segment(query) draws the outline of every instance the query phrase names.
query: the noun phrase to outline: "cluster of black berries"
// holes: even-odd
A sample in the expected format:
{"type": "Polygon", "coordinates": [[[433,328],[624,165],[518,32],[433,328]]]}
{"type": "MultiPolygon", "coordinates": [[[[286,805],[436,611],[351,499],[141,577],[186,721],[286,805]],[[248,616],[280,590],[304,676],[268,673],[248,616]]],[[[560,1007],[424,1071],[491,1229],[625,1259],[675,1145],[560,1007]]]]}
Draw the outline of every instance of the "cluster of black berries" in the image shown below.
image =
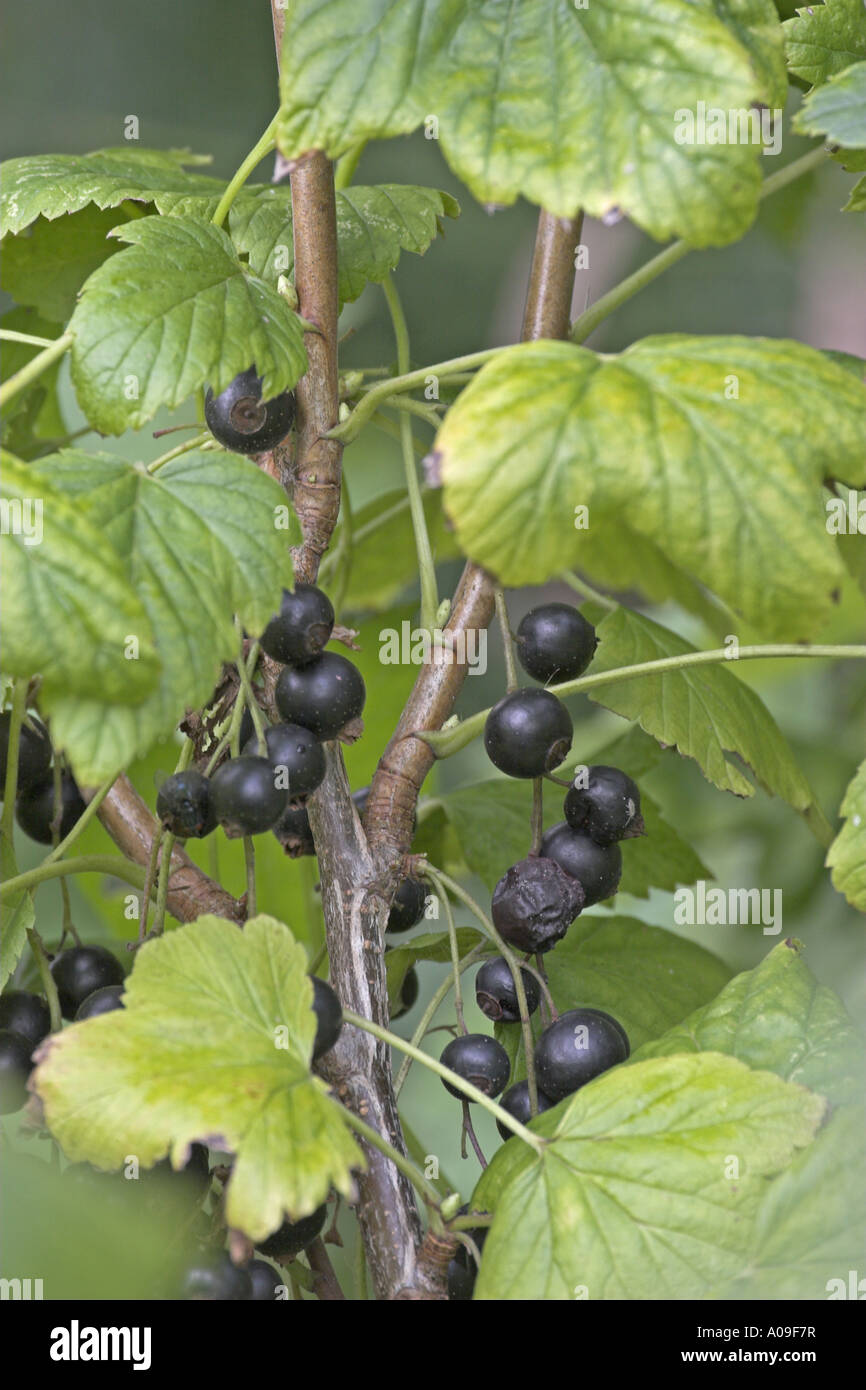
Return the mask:
{"type": "Polygon", "coordinates": [[[229,837],[252,836],[272,830],[279,839],[312,840],[304,801],[323,781],[326,766],[322,742],[333,738],[363,710],[366,692],[359,670],[344,657],[323,650],[331,635],[335,614],[329,599],[318,587],[299,583],[293,592],[284,591],[280,611],[270,620],[260,641],[264,652],[286,665],[278,680],[275,699],[283,721],[265,730],[266,753],[260,754],[251,719],[242,729],[240,756],[226,760],[209,778],[195,768],[175,773],[161,785],[156,810],[165,827],[178,838],[203,838],[220,823],[229,837]]]}
{"type": "Polygon", "coordinates": [[[214,396],[212,390],[208,389],[205,400],[205,420],[212,434],[224,448],[245,455],[257,454],[271,450],[287,436],[292,427],[295,415],[295,398],[292,392],[285,392],[267,401],[262,401],[262,382],[254,366],[239,374],[219,396],[214,396]]]}
{"type": "Polygon", "coordinates": [[[206,1252],[184,1272],[180,1297],[188,1301],[273,1301],[285,1285],[284,1277],[268,1259],[287,1264],[312,1244],[320,1235],[325,1223],[327,1206],[323,1204],[310,1215],[293,1222],[286,1220],[278,1230],[258,1245],[258,1249],[268,1260],[256,1257],[242,1265],[235,1264],[225,1250],[206,1252]]]}
{"type": "MultiPolygon", "coordinates": [[[[16,802],[15,807],[17,823],[28,837],[41,844],[52,844],[52,823],[55,817],[55,790],[52,763],[53,752],[47,729],[36,717],[28,715],[20,730],[16,802]]],[[[70,772],[64,768],[60,777],[61,811],[59,825],[59,839],[65,838],[84,811],[85,804],[75,781],[70,772]]],[[[0,798],[5,784],[11,716],[8,710],[0,714],[0,798]]]]}

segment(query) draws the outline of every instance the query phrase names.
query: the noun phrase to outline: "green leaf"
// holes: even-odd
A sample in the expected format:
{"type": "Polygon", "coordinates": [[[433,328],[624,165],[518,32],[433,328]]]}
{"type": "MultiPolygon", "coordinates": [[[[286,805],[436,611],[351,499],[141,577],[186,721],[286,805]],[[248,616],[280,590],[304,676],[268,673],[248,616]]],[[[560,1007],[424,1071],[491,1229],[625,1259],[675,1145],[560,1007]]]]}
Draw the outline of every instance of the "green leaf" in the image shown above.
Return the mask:
{"type": "MultiPolygon", "coordinates": [[[[733,661],[683,667],[658,674],[646,673],[587,693],[591,700],[629,719],[636,719],[642,728],[665,746],[675,746],[682,755],[694,758],[706,778],[718,787],[741,796],[754,796],[754,787],[735,759],[743,760],[767,794],[778,795],[803,815],[815,804],[814,796],[779,728],[757,694],[732,674],[733,661]]],[[[686,640],[643,615],[620,607],[598,625],[599,645],[591,669],[593,674],[695,651],[686,640]]]]}
{"type": "Polygon", "coordinates": [[[40,218],[17,236],[10,237],[4,246],[0,272],[2,287],[19,304],[35,307],[47,319],[65,325],[74,310],[79,289],[90,274],[120,248],[115,240],[107,239],[113,228],[126,220],[123,214],[90,206],[75,215],[52,221],[40,218]]]}
{"type": "MultiPolygon", "coordinates": [[[[420,961],[431,961],[439,963],[451,963],[450,941],[448,931],[423,933],[388,949],[385,961],[389,996],[393,1007],[399,999],[404,979],[409,970],[420,961]]],[[[483,934],[471,928],[457,928],[458,955],[462,957],[487,940],[483,934]]]]}
{"type": "MultiPolygon", "coordinates": [[[[418,561],[405,490],[395,490],[382,495],[368,503],[355,514],[350,591],[346,599],[347,611],[381,610],[390,606],[408,589],[418,583],[418,561]]],[[[437,563],[459,554],[453,535],[446,525],[439,491],[424,494],[424,511],[434,559],[437,563]]],[[[339,544],[339,530],[334,541],[339,544]]]]}
{"type": "MultiPolygon", "coordinates": [[[[97,782],[146,752],[156,738],[168,734],[186,709],[201,706],[213,691],[221,662],[238,654],[233,614],[251,631],[259,633],[278,606],[281,590],[293,582],[289,546],[299,539],[299,527],[279,485],[247,459],[224,453],[189,453],[165,465],[154,475],[111,455],[68,450],[40,460],[29,470],[34,478],[47,479],[66,497],[63,505],[96,529],[104,546],[112,546],[117,562],[141,599],[155,634],[163,674],[158,687],[136,710],[109,709],[99,690],[88,692],[90,699],[69,698],[61,689],[50,702],[54,732],[68,752],[80,779],[97,782]],[[290,529],[277,529],[284,518],[290,529]]],[[[139,630],[126,625],[126,634],[139,630]]]]}
{"type": "Polygon", "coordinates": [[[814,86],[819,86],[854,63],[866,57],[866,26],[861,0],[828,0],[824,3],[805,6],[783,24],[788,66],[791,72],[814,86]]]}
{"type": "MultiPolygon", "coordinates": [[[[27,943],[27,931],[35,923],[35,911],[31,892],[25,891],[16,893],[0,902],[0,989],[4,988],[8,980],[16,968],[27,943]]],[[[0,838],[0,866],[4,883],[16,876],[18,871],[13,848],[3,834],[0,838]]]]}
{"type": "Polygon", "coordinates": [[[611,1070],[535,1121],[533,1128],[551,1139],[540,1158],[523,1145],[507,1143],[494,1157],[474,1194],[473,1207],[494,1212],[474,1296],[480,1300],[692,1299],[741,1271],[751,1232],[751,1223],[771,1176],[788,1166],[796,1150],[809,1143],[824,1113],[825,1101],[806,1090],[718,1054],[669,1057],[611,1070]],[[738,1160],[738,1178],[729,1177],[731,1156],[738,1160]]]}
{"type": "Polygon", "coordinates": [[[833,1115],[812,1144],[796,1157],[788,1170],[770,1184],[755,1217],[753,1240],[746,1266],[738,1279],[714,1293],[720,1298],[785,1300],[839,1298],[863,1298],[859,1282],[866,1231],[866,1188],[861,1180],[865,1162],[866,1117],[860,1107],[848,1107],[833,1115]],[[857,1270],[851,1292],[850,1270],[857,1270]]]}
{"type": "MultiPolygon", "coordinates": [[[[632,1051],[662,1034],[692,1011],[714,998],[730,978],[730,970],[705,948],[673,933],[626,916],[609,917],[583,915],[570,927],[566,937],[544,958],[551,992],[558,1011],[579,1007],[599,1008],[615,1017],[626,1030],[632,1051]]],[[[496,1034],[511,1056],[515,1080],[526,1075],[521,1029],[512,1025],[497,1025],[496,1034]]],[[[542,1029],[537,1014],[532,1021],[536,1037],[542,1029]]]]}
{"type": "Polygon", "coordinates": [[[362,1156],[341,1116],[340,1108],[308,1070],[316,1026],[305,953],[284,924],[261,915],[249,921],[242,932],[224,919],[206,916],[142,947],[125,988],[124,1009],[67,1029],[44,1044],[32,1083],[43,1102],[48,1126],[72,1161],[84,1160],[104,1169],[118,1169],[131,1153],[147,1168],[168,1153],[179,1167],[190,1142],[207,1142],[236,1155],[225,1206],[228,1224],[259,1241],[288,1218],[306,1216],[325,1200],[332,1185],[347,1197],[352,1192],[351,1169],[364,1166],[362,1156]]]}
{"type": "Polygon", "coordinates": [[[821,135],[830,141],[847,148],[866,148],[866,61],[858,61],[834,76],[807,95],[793,122],[794,128],[802,134],[821,135]]]}
{"type": "Polygon", "coordinates": [[[633,1061],[698,1051],[730,1054],[754,1068],[769,1071],[826,1096],[834,1105],[845,1104],[862,1096],[864,1077],[864,1044],[839,999],[829,987],[819,985],[801,957],[802,944],[790,938],[776,946],[757,967],[733,977],[717,997],[662,1036],[642,1047],[633,1061]]]}
{"type": "MultiPolygon", "coordinates": [[[[5,406],[1,423],[4,446],[14,455],[25,460],[38,450],[41,441],[62,435],[66,430],[58,399],[58,379],[61,363],[57,361],[5,406]]],[[[59,324],[45,320],[31,308],[15,307],[0,316],[0,326],[5,329],[51,339],[58,338],[63,330],[59,324]]],[[[38,345],[2,340],[2,372],[4,379],[9,379],[37,355],[42,350],[38,345]]]]}
{"type": "Polygon", "coordinates": [[[335,157],[359,141],[408,132],[425,120],[452,168],[482,203],[508,205],[522,195],[562,217],[573,217],[579,207],[600,218],[622,210],[658,239],[681,234],[697,245],[718,244],[740,237],[754,217],[760,181],[758,145],[677,143],[681,113],[694,113],[699,102],[729,112],[769,98],[766,52],[769,36],[751,32],[752,5],[739,31],[749,39],[745,48],[733,33],[733,17],[744,6],[724,5],[724,24],[709,3],[698,6],[683,0],[642,0],[626,12],[616,0],[598,0],[579,10],[567,0],[539,0],[533,6],[422,0],[337,0],[324,9],[314,0],[296,0],[286,8],[278,145],[289,159],[317,147],[335,157]]]}
{"type": "Polygon", "coordinates": [[[811,347],[780,340],[670,335],[642,340],[615,358],[563,343],[539,342],[506,349],[485,365],[449,412],[436,438],[448,512],[462,550],[508,585],[540,584],[581,562],[582,531],[575,529],[575,506],[588,507],[590,528],[602,537],[625,526],[661,547],[672,564],[693,575],[763,632],[789,640],[805,638],[827,625],[842,571],[834,540],[827,532],[821,482],[827,476],[863,475],[866,456],[866,391],[853,372],[811,347]]]}
{"type": "Polygon", "coordinates": [[[862,212],[866,211],[866,178],[861,178],[854,186],[849,197],[848,201],[844,206],[842,210],[852,212],[862,212]]]}
{"type": "Polygon", "coordinates": [[[866,760],[861,765],[848,787],[839,812],[846,819],[846,823],[836,837],[827,855],[826,864],[831,870],[834,886],[854,907],[866,912],[866,760]]]}
{"type": "Polygon", "coordinates": [[[43,155],[10,159],[0,166],[0,236],[19,232],[40,217],[55,219],[67,213],[75,213],[92,204],[101,209],[117,207],[126,200],[160,204],[160,195],[167,192],[180,195],[211,191],[216,180],[187,172],[187,168],[210,164],[211,157],[191,154],[188,150],[138,150],[119,146],[85,155],[43,155]]]}
{"type": "Polygon", "coordinates": [[[614,527],[595,528],[591,525],[579,531],[580,558],[579,568],[595,585],[621,593],[637,592],[653,603],[661,603],[671,599],[703,620],[710,630],[728,633],[731,619],[700,582],[672,563],[665,551],[667,543],[666,537],[655,541],[633,529],[624,515],[614,527]]]}
{"type": "MultiPolygon", "coordinates": [[[[449,194],[419,186],[386,184],[372,187],[354,186],[336,194],[338,253],[338,289],[340,304],[357,299],[368,281],[381,282],[398,263],[402,250],[422,254],[443,230],[441,218],[459,216],[459,204],[449,194]]],[[[233,241],[240,252],[248,254],[251,271],[269,283],[280,274],[292,275],[294,266],[293,232],[290,202],[285,188],[266,188],[254,198],[241,197],[231,209],[230,226],[233,241]]]]}
{"type": "Polygon", "coordinates": [[[754,70],[760,81],[767,105],[774,108],[785,108],[788,82],[785,57],[784,34],[774,0],[702,0],[702,7],[715,14],[719,19],[737,38],[750,55],[754,70]]]}
{"type": "Polygon", "coordinates": [[[146,423],[160,406],[176,406],[207,382],[219,394],[237,374],[255,364],[267,399],[295,385],[308,366],[300,320],[278,293],[247,272],[223,229],[189,217],[147,217],[114,230],[129,246],[90,275],[69,326],[73,333],[72,376],[79,402],[89,421],[102,433],[119,433],[146,423]]]}
{"type": "Polygon", "coordinates": [[[2,637],[4,672],[15,676],[42,676],[45,705],[70,696],[98,699],[105,704],[138,704],[156,687],[160,668],[148,615],[105,531],[60,493],[54,476],[3,454],[2,495],[13,519],[2,545],[2,637]],[[130,634],[139,640],[138,659],[127,660],[126,651],[130,634]],[[14,515],[20,516],[20,530],[15,530],[14,515]]]}

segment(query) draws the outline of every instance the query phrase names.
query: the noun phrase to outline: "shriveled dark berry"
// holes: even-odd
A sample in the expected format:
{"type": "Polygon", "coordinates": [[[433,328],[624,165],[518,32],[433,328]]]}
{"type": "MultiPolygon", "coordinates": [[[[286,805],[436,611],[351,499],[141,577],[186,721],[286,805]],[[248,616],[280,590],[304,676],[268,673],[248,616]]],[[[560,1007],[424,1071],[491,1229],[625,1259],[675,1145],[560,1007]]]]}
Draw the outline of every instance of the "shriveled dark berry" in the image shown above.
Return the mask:
{"type": "Polygon", "coordinates": [[[635,782],[619,769],[603,765],[595,765],[581,770],[575,783],[566,794],[563,808],[566,821],[573,830],[586,835],[598,845],[604,846],[643,834],[645,829],[641,811],[639,790],[635,782]]]}
{"type": "MultiPolygon", "coordinates": [[[[515,1119],[524,1124],[528,1124],[532,1118],[530,1104],[528,1081],[522,1080],[509,1087],[498,1103],[515,1119]]],[[[556,1104],[537,1086],[538,1114],[542,1113],[556,1104]]],[[[496,1123],[502,1139],[507,1140],[513,1137],[513,1132],[497,1118],[496,1123]]]]}
{"type": "MultiPolygon", "coordinates": [[[[269,727],[265,732],[266,756],[278,773],[277,784],[283,786],[292,800],[308,795],[318,787],[324,779],[326,768],[325,754],[321,743],[311,731],[297,724],[281,723],[269,727]]],[[[254,735],[243,749],[245,755],[254,756],[258,755],[258,738],[254,735]]]]}
{"type": "Polygon", "coordinates": [[[177,838],[203,838],[216,828],[217,820],[212,801],[210,780],[196,768],[189,768],[172,774],[164,781],[158,791],[156,807],[159,819],[169,832],[177,838]]]}
{"type": "Polygon", "coordinates": [[[487,753],[494,765],[507,775],[518,778],[535,778],[552,771],[565,759],[571,746],[573,727],[571,717],[564,704],[549,691],[533,688],[516,690],[502,698],[491,710],[485,723],[484,742],[487,753]]]}
{"type": "Polygon", "coordinates": [[[590,906],[613,895],[617,891],[622,869],[622,853],[617,843],[606,846],[598,845],[586,835],[577,833],[565,822],[560,822],[545,833],[541,846],[541,855],[555,862],[582,885],[585,896],[585,906],[590,906]]]}
{"type": "Polygon", "coordinates": [[[561,939],[586,904],[583,886],[567,873],[552,859],[530,856],[511,867],[497,884],[492,897],[492,918],[495,926],[508,943],[519,950],[534,954],[549,951],[561,939]]]}
{"type": "Polygon", "coordinates": [[[331,637],[335,619],[334,609],[327,595],[316,586],[298,583],[293,591],[284,590],[280,610],[269,622],[261,638],[261,649],[274,660],[299,667],[304,666],[319,656],[331,637]]]}
{"type": "MultiPolygon", "coordinates": [[[[477,972],[475,984],[476,1001],[480,1010],[493,1021],[511,1023],[520,1021],[520,1013],[517,993],[509,965],[504,957],[499,956],[486,961],[477,972]]],[[[530,1015],[537,1009],[540,1001],[540,987],[534,975],[521,966],[521,976],[526,997],[527,1008],[530,1015]]]]}
{"type": "Polygon", "coordinates": [[[560,683],[580,676],[590,663],[597,646],[596,630],[574,606],[559,602],[551,602],[532,609],[520,622],[516,636],[516,646],[518,659],[526,672],[541,683],[560,683]]]}

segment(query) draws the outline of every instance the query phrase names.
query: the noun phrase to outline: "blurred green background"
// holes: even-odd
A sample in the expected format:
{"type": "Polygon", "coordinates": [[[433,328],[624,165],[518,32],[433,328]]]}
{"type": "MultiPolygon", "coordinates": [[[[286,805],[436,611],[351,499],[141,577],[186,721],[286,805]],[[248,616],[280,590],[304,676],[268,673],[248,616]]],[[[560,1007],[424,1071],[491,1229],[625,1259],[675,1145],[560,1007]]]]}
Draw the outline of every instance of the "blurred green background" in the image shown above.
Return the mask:
{"type": "MultiPolygon", "coordinates": [[[[270,119],[277,100],[270,9],[263,0],[240,7],[228,0],[154,0],[145,10],[101,0],[44,1],[6,10],[2,66],[2,156],[88,150],[122,144],[125,119],[138,116],[141,146],[184,146],[214,155],[213,172],[228,178],[270,119]]],[[[750,234],[734,247],[691,255],[619,311],[590,340],[591,347],[615,352],[642,335],[675,331],[783,336],[866,356],[866,312],[853,287],[862,284],[862,219],[838,213],[853,179],[831,165],[766,202],[750,234]]],[[[721,885],[782,888],[785,933],[805,940],[809,965],[862,1022],[866,1011],[863,920],[834,892],[822,864],[824,852],[791,810],[761,794],[743,801],[711,789],[693,764],[669,754],[647,782],[667,817],[696,848],[721,885]]],[[[518,336],[536,214],[526,203],[490,216],[456,183],[436,147],[420,133],[366,149],[355,177],[356,183],[405,182],[433,185],[456,194],[464,213],[422,259],[405,255],[395,276],[409,320],[413,361],[420,364],[514,340],[518,336]]],[[[737,674],[757,688],[780,724],[833,823],[846,784],[863,755],[866,673],[859,663],[746,663],[737,674]]],[[[343,618],[362,628],[360,663],[368,683],[365,737],[346,754],[353,787],[367,783],[415,675],[412,669],[378,664],[378,633],[416,613],[417,594],[409,589],[386,615],[345,611],[343,618]]],[[[404,1094],[407,1117],[467,1198],[478,1174],[475,1162],[458,1157],[459,1111],[435,1078],[414,1067],[404,1094]]],[[[280,916],[313,945],[321,922],[310,861],[287,861],[269,836],[258,847],[260,906],[280,916]]],[[[607,229],[590,220],[583,231],[590,264],[577,275],[575,314],[658,249],[627,221],[607,229]]],[[[381,293],[370,286],[343,315],[343,365],[390,364],[395,350],[381,293]]],[[[401,485],[402,465],[394,442],[371,430],[346,453],[345,466],[353,507],[401,485]]],[[[136,926],[124,919],[122,886],[80,879],[73,886],[73,914],[84,939],[119,944],[136,926]]],[[[779,938],[763,938],[759,927],[678,928],[740,969],[754,964],[779,938]]],[[[587,759],[623,722],[580,700],[572,700],[576,749],[587,759]]],[[[468,679],[458,709],[465,714],[493,702],[505,687],[499,640],[491,633],[489,672],[468,679]]],[[[866,622],[863,597],[849,581],[823,642],[863,641],[866,622]]],[[[218,835],[195,851],[201,863],[239,893],[243,877],[241,850],[218,835]]],[[[427,793],[493,774],[478,744],[457,758],[435,768],[427,793]]],[[[160,778],[173,768],[177,748],[168,740],[132,776],[152,805],[160,778]]],[[[106,443],[85,436],[81,446],[107,447],[128,457],[150,459],[162,451],[149,430],[106,443]]],[[[619,909],[673,929],[671,895],[655,894],[647,901],[621,901],[619,909]]],[[[39,929],[50,943],[59,920],[59,888],[48,883],[37,894],[39,929]]],[[[556,585],[509,596],[513,624],[542,597],[572,597],[556,585]]],[[[673,609],[654,612],[699,645],[717,644],[693,620],[673,609]]],[[[442,967],[421,965],[421,1001],[397,1026],[408,1037],[442,967]]],[[[29,1221],[18,1217],[3,1263],[6,1274],[28,1249],[29,1221]]],[[[64,370],[61,377],[64,417],[70,431],[83,424],[64,370]]],[[[780,160],[767,159],[766,175],[802,152],[807,143],[787,134],[780,160]]],[[[151,429],[194,418],[193,404],[156,418],[151,429]]],[[[340,1270],[349,1271],[353,1222],[342,1220],[347,1249],[335,1255],[340,1270]]],[[[41,1150],[6,1121],[7,1143],[14,1149],[41,1150]]],[[[98,827],[83,837],[81,853],[110,846],[98,827]]],[[[40,851],[22,839],[18,855],[22,869],[40,860],[40,851]]],[[[486,1116],[477,1127],[488,1152],[499,1142],[486,1116]]],[[[440,589],[450,593],[460,565],[442,566],[440,589]]],[[[471,1004],[469,1027],[489,1027],[471,1004]]],[[[431,433],[418,421],[418,438],[426,447],[431,433]]]]}

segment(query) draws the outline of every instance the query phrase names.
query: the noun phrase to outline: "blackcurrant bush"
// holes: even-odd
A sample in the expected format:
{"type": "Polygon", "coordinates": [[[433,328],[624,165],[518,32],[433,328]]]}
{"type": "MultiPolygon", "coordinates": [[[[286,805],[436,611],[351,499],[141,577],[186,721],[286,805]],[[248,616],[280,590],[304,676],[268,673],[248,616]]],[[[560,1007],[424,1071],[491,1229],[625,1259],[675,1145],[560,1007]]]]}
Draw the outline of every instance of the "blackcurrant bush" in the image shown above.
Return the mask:
{"type": "Polygon", "coordinates": [[[315,855],[315,847],[308,812],[303,801],[290,801],[282,815],[273,828],[273,833],[283,846],[286,853],[293,857],[299,857],[305,855],[315,855]]]}
{"type": "Polygon", "coordinates": [[[227,760],[218,768],[211,779],[211,797],[216,817],[230,838],[260,834],[274,827],[288,805],[288,791],[276,785],[274,768],[266,757],[244,755],[227,760]]]}
{"type": "Polygon", "coordinates": [[[203,1256],[185,1271],[182,1282],[181,1299],[192,1301],[232,1301],[249,1300],[252,1295],[252,1283],[246,1269],[235,1265],[225,1251],[203,1256]]]}
{"type": "Polygon", "coordinates": [[[313,975],[313,1007],[316,1017],[317,1025],[312,1054],[312,1061],[316,1060],[332,1048],[340,1035],[343,1019],[341,1004],[334,990],[325,981],[313,975]]]}
{"type": "MultiPolygon", "coordinates": [[[[476,1001],[480,1010],[493,1021],[512,1023],[521,1020],[517,994],[509,965],[505,958],[500,956],[486,961],[477,972],[475,984],[476,1001]]],[[[540,987],[537,980],[528,970],[521,968],[521,977],[523,982],[529,1014],[535,1013],[540,1001],[540,987]]]]}
{"type": "Polygon", "coordinates": [[[586,768],[582,779],[586,785],[573,785],[566,794],[564,805],[565,819],[572,829],[586,835],[598,845],[607,846],[625,838],[632,838],[644,833],[644,824],[641,814],[639,789],[634,781],[619,769],[603,765],[597,765],[586,768]]]}
{"type": "Polygon", "coordinates": [[[407,877],[399,886],[393,898],[386,926],[387,931],[393,933],[401,933],[409,930],[419,922],[424,916],[427,897],[427,889],[421,882],[407,877]]]}
{"type": "Polygon", "coordinates": [[[208,389],[205,399],[205,420],[212,434],[226,449],[243,454],[253,454],[270,450],[287,436],[293,424],[295,412],[295,399],[293,393],[287,391],[267,401],[262,401],[262,381],[253,367],[239,374],[219,396],[214,397],[212,390],[208,389]]]}
{"type": "Polygon", "coordinates": [[[263,1253],[280,1261],[285,1261],[295,1257],[318,1237],[325,1223],[327,1207],[324,1203],[310,1215],[294,1222],[286,1220],[279,1229],[258,1244],[257,1248],[263,1253]]]}
{"type": "MultiPolygon", "coordinates": [[[[16,817],[21,828],[28,837],[39,843],[52,844],[51,826],[54,815],[55,800],[53,775],[49,773],[22,792],[16,799],[16,817]]],[[[61,840],[68,834],[85,810],[85,804],[74,779],[67,771],[61,776],[61,799],[62,809],[59,834],[61,840]]]]}
{"type": "Polygon", "coordinates": [[[62,952],[52,962],[51,971],[57,990],[63,1018],[73,1019],[78,1009],[85,1000],[98,989],[111,985],[123,984],[124,975],[120,963],[113,954],[103,947],[97,946],[76,946],[62,952]]]}
{"type": "MultiPolygon", "coordinates": [[[[38,719],[32,718],[30,724],[24,723],[20,726],[17,784],[17,791],[22,791],[42,780],[48,772],[51,763],[52,749],[47,731],[38,719]]],[[[11,723],[11,711],[0,712],[0,801],[3,797],[7,767],[9,734],[11,723]]]]}
{"type": "Polygon", "coordinates": [[[349,722],[361,715],[366,697],[364,680],[356,666],[340,654],[324,652],[319,658],[302,668],[288,666],[283,669],[276,686],[275,697],[280,714],[286,721],[302,725],[323,740],[333,739],[349,722]]]}
{"type": "Polygon", "coordinates": [[[251,1281],[252,1291],[249,1297],[253,1301],[274,1301],[278,1290],[285,1288],[282,1277],[272,1265],[261,1259],[253,1259],[245,1267],[251,1281]]]}
{"type": "Polygon", "coordinates": [[[574,606],[559,602],[552,602],[536,607],[525,615],[518,627],[516,637],[517,656],[524,670],[541,683],[566,681],[580,676],[590,663],[597,646],[595,629],[574,606]]]}
{"type": "Polygon", "coordinates": [[[33,1050],[50,1032],[51,1021],[48,1004],[41,996],[21,990],[11,990],[0,996],[0,1029],[13,1031],[21,1035],[30,1042],[33,1050]]]}
{"type": "Polygon", "coordinates": [[[217,820],[212,803],[210,780],[194,767],[170,775],[159,788],[156,806],[158,817],[167,830],[178,839],[203,838],[216,828],[217,820]]]}
{"type": "MultiPolygon", "coordinates": [[[[281,777],[277,779],[287,790],[291,800],[307,795],[316,789],[324,779],[326,768],[324,749],[314,734],[308,729],[296,724],[283,723],[268,727],[265,734],[266,755],[274,769],[281,771],[281,777]]],[[[243,749],[245,755],[258,755],[258,738],[254,735],[243,749]]]]}
{"type": "Polygon", "coordinates": [[[586,1007],[565,1012],[543,1032],[535,1048],[535,1062],[538,1085],[554,1102],[563,1099],[611,1067],[626,1060],[629,1053],[628,1043],[621,1025],[604,1012],[586,1007]]]}
{"type": "Polygon", "coordinates": [[[419,979],[414,966],[409,968],[403,980],[400,993],[399,1001],[391,1013],[390,1017],[392,1022],[397,1020],[409,1011],[417,1000],[419,992],[419,979]]]}
{"type": "Polygon", "coordinates": [[[276,661],[298,667],[304,666],[318,657],[330,639],[335,619],[334,609],[326,594],[313,585],[298,583],[293,591],[284,590],[280,610],[269,622],[261,638],[261,649],[276,661]]]}
{"type": "Polygon", "coordinates": [[[600,846],[586,835],[577,833],[565,822],[560,822],[545,833],[541,845],[541,855],[554,861],[581,884],[585,895],[585,906],[590,906],[613,895],[617,891],[622,869],[622,856],[619,844],[600,846]]]}
{"type": "MultiPolygon", "coordinates": [[[[491,1036],[484,1034],[466,1034],[455,1038],[447,1044],[440,1057],[441,1063],[491,1098],[499,1094],[507,1083],[510,1072],[510,1062],[504,1047],[491,1036]]],[[[446,1089],[460,1100],[470,1099],[442,1077],[446,1089]]]]}
{"type": "Polygon", "coordinates": [[[585,895],[582,885],[551,859],[530,856],[510,867],[497,884],[492,897],[492,919],[497,929],[507,942],[519,950],[534,954],[549,951],[562,938],[585,904],[585,895]]]}
{"type": "Polygon", "coordinates": [[[9,1029],[2,1029],[0,1033],[0,1114],[11,1114],[22,1108],[27,1099],[26,1083],[32,1068],[31,1056],[33,1049],[29,1039],[9,1029]]]}
{"type": "Polygon", "coordinates": [[[535,778],[551,771],[563,761],[571,746],[573,727],[570,715],[564,704],[548,691],[537,689],[521,689],[506,695],[491,710],[485,723],[484,742],[487,753],[494,765],[507,775],[520,778],[535,778]]]}
{"type": "MultiPolygon", "coordinates": [[[[467,1247],[461,1243],[449,1263],[447,1274],[448,1301],[463,1301],[472,1299],[478,1271],[477,1262],[467,1247]]],[[[488,1227],[483,1226],[478,1228],[471,1228],[466,1232],[473,1240],[480,1253],[483,1248],[488,1231],[488,1227]]],[[[464,1205],[459,1210],[459,1215],[464,1216],[468,1214],[468,1206],[464,1205]]]]}
{"type": "Polygon", "coordinates": [[[123,1001],[124,988],[120,985],[110,985],[98,989],[84,999],[75,1014],[74,1022],[84,1021],[125,1007],[123,1001]]]}
{"type": "MultiPolygon", "coordinates": [[[[524,1080],[510,1086],[498,1103],[515,1119],[524,1124],[528,1124],[532,1118],[530,1104],[528,1082],[524,1080]]],[[[537,1087],[538,1114],[542,1113],[552,1107],[555,1102],[537,1087]]],[[[513,1132],[497,1118],[496,1123],[502,1139],[507,1140],[513,1137],[513,1132]]]]}

